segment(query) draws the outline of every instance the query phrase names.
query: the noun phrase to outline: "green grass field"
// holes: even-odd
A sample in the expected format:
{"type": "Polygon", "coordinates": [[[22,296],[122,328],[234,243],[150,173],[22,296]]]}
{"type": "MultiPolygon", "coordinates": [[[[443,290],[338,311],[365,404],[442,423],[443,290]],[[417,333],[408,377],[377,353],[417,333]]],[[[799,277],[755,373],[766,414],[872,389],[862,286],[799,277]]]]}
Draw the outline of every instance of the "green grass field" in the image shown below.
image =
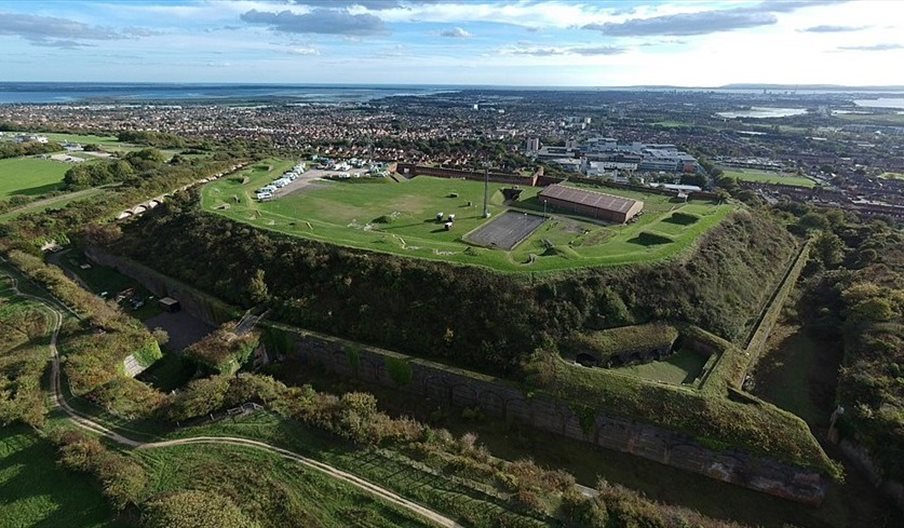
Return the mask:
{"type": "Polygon", "coordinates": [[[60,189],[65,172],[70,168],[71,164],[32,157],[18,158],[0,159],[0,200],[16,194],[36,196],[60,189]]]}
{"type": "MultiPolygon", "coordinates": [[[[254,166],[237,176],[219,180],[206,186],[202,193],[202,205],[206,210],[262,228],[341,245],[420,258],[486,266],[502,271],[541,271],[640,262],[668,258],[691,246],[699,235],[715,225],[734,209],[734,205],[717,205],[708,202],[674,203],[667,196],[611,189],[603,191],[645,201],[645,212],[634,225],[603,225],[569,214],[556,214],[512,251],[473,247],[462,240],[464,235],[487,222],[482,216],[483,183],[421,176],[399,183],[387,179],[367,182],[317,182],[306,188],[272,201],[259,203],[253,198],[255,190],[270,182],[293,163],[286,161],[269,161],[254,166]],[[437,212],[457,215],[453,231],[446,231],[433,219],[437,212]],[[692,224],[682,225],[669,221],[676,210],[695,215],[700,219],[692,224]]],[[[494,217],[508,209],[542,211],[543,207],[535,197],[541,188],[525,187],[517,203],[504,204],[501,191],[505,184],[490,184],[490,210],[494,217]]]]}
{"type": "Polygon", "coordinates": [[[69,193],[56,195],[41,199],[39,199],[20,207],[12,209],[7,212],[0,215],[0,222],[9,221],[23,214],[40,212],[52,208],[61,208],[70,203],[76,201],[89,198],[101,192],[106,188],[113,186],[107,186],[95,187],[69,193]]]}
{"type": "Polygon", "coordinates": [[[59,467],[56,462],[56,449],[25,426],[0,427],[0,528],[52,528],[66,526],[82,528],[108,527],[117,526],[112,520],[114,515],[101,493],[98,485],[89,475],[70,472],[59,467]]]}
{"type": "MultiPolygon", "coordinates": [[[[29,132],[29,133],[46,137],[51,141],[62,143],[65,142],[77,143],[83,145],[91,144],[98,145],[102,150],[113,153],[122,152],[128,152],[142,149],[148,147],[128,143],[120,142],[116,136],[85,134],[53,133],[41,132],[29,132]]],[[[180,152],[177,150],[161,149],[169,158],[180,152]]],[[[91,160],[95,158],[90,155],[79,152],[74,152],[73,155],[91,160]]]]}
{"type": "Polygon", "coordinates": [[[786,185],[811,188],[815,186],[815,182],[808,178],[791,174],[769,171],[753,169],[745,169],[722,167],[724,176],[738,179],[744,181],[786,185]]]}
{"type": "Polygon", "coordinates": [[[644,379],[678,385],[692,383],[702,371],[707,359],[696,352],[684,349],[660,361],[653,361],[648,363],[615,368],[610,370],[616,373],[630,375],[644,379]]]}

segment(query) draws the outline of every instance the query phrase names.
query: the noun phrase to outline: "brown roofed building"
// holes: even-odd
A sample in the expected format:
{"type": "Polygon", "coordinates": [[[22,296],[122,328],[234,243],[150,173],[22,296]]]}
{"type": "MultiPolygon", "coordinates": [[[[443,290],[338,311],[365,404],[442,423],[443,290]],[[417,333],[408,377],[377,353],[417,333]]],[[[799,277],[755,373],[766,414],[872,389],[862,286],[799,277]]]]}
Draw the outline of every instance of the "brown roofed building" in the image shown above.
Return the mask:
{"type": "Polygon", "coordinates": [[[576,212],[583,215],[616,223],[625,223],[640,213],[643,209],[644,203],[640,201],[599,192],[567,186],[559,184],[555,184],[547,187],[539,193],[540,203],[545,203],[549,206],[576,212]]]}

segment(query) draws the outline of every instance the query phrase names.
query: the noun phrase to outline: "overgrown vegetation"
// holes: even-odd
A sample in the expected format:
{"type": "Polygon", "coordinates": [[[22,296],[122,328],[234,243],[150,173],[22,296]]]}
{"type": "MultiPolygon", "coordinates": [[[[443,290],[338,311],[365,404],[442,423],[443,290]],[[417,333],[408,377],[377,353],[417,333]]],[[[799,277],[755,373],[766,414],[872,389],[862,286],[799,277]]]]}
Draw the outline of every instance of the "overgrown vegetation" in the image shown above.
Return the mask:
{"type": "Polygon", "coordinates": [[[28,277],[45,287],[57,298],[83,317],[78,324],[71,323],[64,326],[60,335],[60,348],[66,357],[63,365],[72,393],[86,396],[115,414],[128,417],[149,416],[162,403],[162,395],[146,385],[125,376],[123,361],[129,355],[135,353],[146,362],[161,358],[162,354],[155,338],[145,326],[123,313],[115,303],[108,303],[82,289],[58,268],[45,264],[40,258],[14,250],[8,257],[28,277]]]}
{"type": "Polygon", "coordinates": [[[620,356],[628,358],[638,355],[643,357],[650,355],[668,354],[679,336],[679,332],[675,327],[661,323],[650,323],[648,324],[619,327],[593,332],[577,334],[565,343],[565,347],[572,355],[582,353],[591,354],[598,363],[605,365],[620,356]]]}
{"type": "Polygon", "coordinates": [[[900,481],[904,480],[904,233],[889,223],[879,220],[861,220],[845,215],[839,210],[815,210],[787,204],[782,207],[796,223],[796,229],[809,232],[814,236],[810,262],[806,270],[801,303],[806,309],[798,312],[806,330],[844,343],[844,360],[839,374],[837,402],[845,410],[839,423],[843,436],[866,448],[887,477],[900,481]]]}
{"type": "Polygon", "coordinates": [[[184,351],[185,357],[211,372],[219,374],[232,374],[238,371],[244,362],[249,358],[260,339],[260,334],[254,331],[241,335],[236,334],[236,323],[228,322],[209,334],[200,341],[192,345],[184,351]]]}
{"type": "Polygon", "coordinates": [[[148,477],[144,469],[131,458],[106,448],[98,438],[73,430],[64,430],[55,435],[53,441],[59,446],[61,463],[67,468],[92,474],[100,480],[104,494],[118,510],[139,504],[148,483],[148,477]]]}
{"type": "Polygon", "coordinates": [[[0,276],[0,425],[8,425],[14,422],[21,422],[38,428],[45,423],[47,411],[41,381],[48,359],[46,346],[51,326],[51,321],[46,311],[42,310],[40,306],[13,295],[11,284],[5,276],[0,276]]]}
{"type": "Polygon", "coordinates": [[[835,477],[840,477],[840,469],[822,450],[803,421],[792,415],[751,397],[746,404],[730,400],[725,393],[717,394],[694,391],[662,384],[651,384],[636,378],[613,374],[607,369],[575,367],[564,362],[553,349],[536,353],[525,369],[528,384],[559,399],[589,406],[597,412],[653,424],[689,435],[708,448],[719,450],[738,448],[750,453],[817,469],[835,477]]]}
{"type": "Polygon", "coordinates": [[[114,250],[237,305],[252,306],[259,298],[253,287],[257,270],[264,270],[270,317],[292,324],[421,356],[426,355],[486,371],[513,373],[530,352],[546,339],[559,340],[576,331],[588,331],[652,320],[689,321],[731,340],[740,339],[756,319],[758,308],[769,293],[764,284],[775,284],[783,268],[775,263],[788,261],[795,247],[790,235],[764,215],[737,212],[703,238],[695,252],[682,261],[622,268],[599,268],[565,274],[539,275],[528,278],[491,273],[483,269],[460,267],[361,251],[275,234],[200,212],[194,200],[167,204],[161,213],[149,215],[127,228],[122,238],[109,245],[114,250]]]}
{"type": "Polygon", "coordinates": [[[69,169],[64,176],[64,185],[67,190],[77,190],[105,184],[125,182],[132,178],[140,178],[141,172],[157,170],[164,164],[167,158],[163,153],[155,149],[144,149],[128,153],[120,159],[84,164],[78,164],[69,169]]]}
{"type": "Polygon", "coordinates": [[[539,526],[543,525],[598,526],[588,522],[587,512],[593,512],[593,518],[616,523],[640,522],[649,527],[683,526],[682,522],[693,519],[696,527],[723,526],[718,522],[677,509],[663,509],[631,492],[603,485],[603,496],[613,496],[613,504],[583,496],[574,486],[574,479],[566,473],[541,468],[529,460],[507,462],[491,456],[487,450],[478,444],[476,435],[468,434],[456,438],[444,430],[434,429],[409,418],[392,418],[377,409],[376,399],[370,394],[354,392],[338,396],[317,392],[309,386],[288,387],[267,377],[243,374],[236,377],[219,376],[194,382],[174,400],[169,415],[170,419],[186,420],[195,415],[204,415],[244,401],[254,401],[267,406],[286,418],[332,433],[365,449],[388,449],[439,473],[440,478],[461,482],[470,481],[483,487],[484,492],[504,501],[501,517],[469,508],[466,501],[456,500],[443,504],[443,508],[475,526],[539,526]]]}

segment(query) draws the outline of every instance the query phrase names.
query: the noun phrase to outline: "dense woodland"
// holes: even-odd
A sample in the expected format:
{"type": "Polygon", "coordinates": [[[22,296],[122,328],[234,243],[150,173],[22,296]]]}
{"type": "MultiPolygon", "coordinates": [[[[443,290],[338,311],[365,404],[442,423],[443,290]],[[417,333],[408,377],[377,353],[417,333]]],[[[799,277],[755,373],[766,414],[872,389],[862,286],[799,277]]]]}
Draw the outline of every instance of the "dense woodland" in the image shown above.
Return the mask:
{"type": "Polygon", "coordinates": [[[195,197],[185,197],[125,228],[122,238],[112,243],[114,251],[125,254],[160,271],[211,292],[232,303],[248,307],[263,302],[271,308],[271,317],[296,325],[404,351],[414,355],[440,358],[484,371],[511,372],[539,345],[548,339],[557,340],[578,328],[597,329],[656,319],[688,321],[731,339],[742,339],[769,291],[762,286],[775,284],[794,251],[795,241],[784,229],[765,216],[739,212],[700,241],[698,250],[684,260],[627,268],[601,268],[559,275],[504,275],[473,267],[448,265],[355,250],[274,234],[200,212],[195,197]]]}

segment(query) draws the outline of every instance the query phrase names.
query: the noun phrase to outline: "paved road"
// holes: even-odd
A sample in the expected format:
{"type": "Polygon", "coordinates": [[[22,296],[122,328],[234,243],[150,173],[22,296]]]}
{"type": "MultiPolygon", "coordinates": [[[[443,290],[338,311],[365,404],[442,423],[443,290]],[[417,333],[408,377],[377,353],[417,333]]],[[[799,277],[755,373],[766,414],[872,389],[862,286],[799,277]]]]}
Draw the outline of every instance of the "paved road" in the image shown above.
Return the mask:
{"type": "Polygon", "coordinates": [[[57,347],[57,341],[63,318],[61,312],[43,298],[24,293],[19,290],[17,280],[12,276],[12,290],[18,295],[39,302],[53,315],[53,330],[49,347],[52,361],[51,373],[52,395],[54,403],[65,411],[76,426],[85,430],[101,435],[121,445],[137,449],[148,449],[163,448],[178,445],[213,444],[237,446],[267,451],[347,483],[371,495],[416,514],[438,526],[446,528],[464,528],[453,520],[397,494],[344,471],[284,449],[259,441],[237,437],[216,437],[202,436],[155,442],[142,442],[124,436],[94,421],[88,416],[72,408],[66,400],[62,390],[60,375],[60,359],[57,347]]]}

